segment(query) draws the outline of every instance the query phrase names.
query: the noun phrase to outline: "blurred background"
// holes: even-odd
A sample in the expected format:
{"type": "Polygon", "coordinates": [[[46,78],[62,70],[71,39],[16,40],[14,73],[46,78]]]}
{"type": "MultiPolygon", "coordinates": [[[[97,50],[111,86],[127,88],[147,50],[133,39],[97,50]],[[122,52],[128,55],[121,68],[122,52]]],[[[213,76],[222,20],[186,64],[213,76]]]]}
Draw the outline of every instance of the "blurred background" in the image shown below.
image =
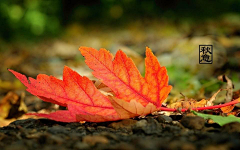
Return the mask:
{"type": "Polygon", "coordinates": [[[6,69],[9,68],[34,78],[39,74],[53,75],[61,79],[63,66],[66,65],[83,75],[93,78],[91,72],[85,64],[84,59],[78,50],[79,46],[86,46],[98,49],[105,48],[116,54],[117,49],[122,49],[128,56],[132,58],[143,75],[144,75],[144,66],[145,49],[148,45],[157,57],[161,65],[166,66],[171,84],[173,89],[168,99],[169,101],[181,98],[180,92],[186,96],[198,99],[209,97],[220,88],[224,88],[225,84],[216,78],[220,75],[225,74],[231,79],[235,86],[235,90],[240,89],[240,0],[205,1],[199,0],[194,1],[186,0],[181,1],[175,0],[171,1],[165,0],[158,1],[154,0],[92,0],[94,1],[84,0],[79,1],[71,0],[0,0],[0,7],[0,99],[7,101],[6,95],[9,91],[13,91],[17,93],[18,99],[22,99],[27,105],[27,109],[38,111],[41,107],[33,103],[39,99],[26,92],[26,98],[22,98],[24,94],[18,94],[23,92],[26,88],[6,69]],[[199,45],[213,45],[213,64],[199,64],[199,45]]]}

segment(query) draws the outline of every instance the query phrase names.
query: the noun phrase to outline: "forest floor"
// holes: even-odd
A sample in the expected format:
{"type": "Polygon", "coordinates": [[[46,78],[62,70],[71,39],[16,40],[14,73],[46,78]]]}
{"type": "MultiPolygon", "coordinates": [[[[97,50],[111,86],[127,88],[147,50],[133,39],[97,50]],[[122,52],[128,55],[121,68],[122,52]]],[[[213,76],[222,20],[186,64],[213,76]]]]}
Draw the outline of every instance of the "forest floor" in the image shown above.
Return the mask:
{"type": "MultiPolygon", "coordinates": [[[[61,78],[64,65],[68,66],[82,75],[93,79],[91,72],[86,66],[83,58],[78,50],[79,46],[86,46],[98,49],[105,48],[114,53],[120,48],[130,57],[131,57],[142,74],[144,74],[144,58],[145,47],[149,46],[157,57],[162,66],[166,66],[169,77],[169,83],[173,88],[166,102],[170,105],[176,101],[184,99],[180,93],[182,93],[187,97],[197,100],[208,99],[220,89],[226,88],[226,83],[218,80],[218,76],[224,74],[230,78],[234,85],[235,98],[239,98],[240,80],[240,51],[240,17],[233,21],[226,18],[216,21],[209,21],[202,24],[192,24],[164,22],[161,21],[143,22],[136,21],[123,28],[114,28],[98,27],[94,26],[86,28],[80,25],[73,24],[66,28],[62,36],[57,39],[45,39],[37,43],[25,43],[20,41],[16,41],[11,43],[4,43],[0,40],[0,115],[0,147],[9,150],[15,150],[19,149],[24,150],[33,149],[37,150],[66,149],[152,149],[200,149],[209,150],[240,149],[240,123],[233,123],[227,124],[222,127],[215,123],[211,123],[199,117],[187,116],[187,114],[179,115],[166,115],[147,116],[144,118],[136,118],[113,122],[95,123],[63,123],[45,119],[33,118],[24,114],[28,112],[39,112],[46,113],[63,108],[44,102],[29,93],[25,92],[25,87],[6,69],[9,68],[31,77],[35,77],[39,74],[43,74],[52,75],[61,78]],[[199,64],[199,45],[206,43],[212,44],[214,49],[213,64],[203,65],[199,64]]],[[[226,95],[226,91],[218,93],[216,104],[224,102],[226,95]]],[[[234,109],[239,109],[239,106],[234,109]]]]}
{"type": "MultiPolygon", "coordinates": [[[[147,116],[146,118],[138,119],[129,119],[115,122],[93,123],[86,123],[82,124],[78,123],[65,123],[57,122],[45,119],[34,119],[18,120],[11,123],[10,125],[0,128],[0,147],[6,150],[15,150],[19,149],[24,150],[28,150],[32,149],[39,150],[53,150],[57,149],[61,150],[70,149],[120,149],[124,150],[145,149],[173,149],[196,150],[198,149],[203,150],[215,150],[240,149],[240,141],[239,137],[240,133],[240,123],[231,123],[221,127],[216,124],[206,124],[204,119],[199,117],[183,117],[180,121],[180,123],[167,116],[160,115],[158,116],[147,116]]],[[[172,117],[176,119],[176,116],[172,117]]]]}

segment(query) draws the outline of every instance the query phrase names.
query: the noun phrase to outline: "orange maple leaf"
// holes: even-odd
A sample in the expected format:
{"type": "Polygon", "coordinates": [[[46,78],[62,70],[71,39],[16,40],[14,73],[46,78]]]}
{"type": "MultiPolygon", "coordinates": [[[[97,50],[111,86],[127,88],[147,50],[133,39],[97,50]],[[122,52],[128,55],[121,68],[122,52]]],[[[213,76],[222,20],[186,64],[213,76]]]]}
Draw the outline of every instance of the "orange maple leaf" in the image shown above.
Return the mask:
{"type": "MultiPolygon", "coordinates": [[[[58,121],[67,122],[72,122],[81,121],[76,119],[76,114],[86,114],[108,116],[115,116],[115,121],[119,119],[116,112],[107,97],[102,94],[87,77],[83,77],[68,67],[64,67],[63,76],[63,80],[60,80],[52,76],[48,76],[43,74],[39,74],[36,80],[32,78],[27,79],[26,76],[9,69],[9,71],[13,73],[27,88],[27,91],[36,96],[37,96],[44,101],[54,103],[59,105],[68,107],[68,110],[61,110],[48,114],[30,113],[34,115],[51,119],[58,121]],[[73,112],[71,108],[76,105],[78,109],[75,109],[73,112]]],[[[96,122],[103,121],[101,120],[96,120],[96,122]]]]}
{"type": "Polygon", "coordinates": [[[98,52],[96,49],[85,47],[80,47],[79,49],[86,60],[85,61],[88,66],[93,70],[94,70],[93,75],[102,81],[106,85],[112,89],[118,99],[122,99],[128,102],[134,100],[140,103],[144,106],[152,102],[157,108],[161,107],[162,102],[166,99],[172,87],[168,83],[168,79],[167,72],[165,67],[161,67],[157,59],[148,47],[146,49],[146,56],[145,63],[146,71],[145,78],[143,78],[135,65],[131,59],[127,57],[125,53],[123,53],[120,49],[117,53],[113,61],[113,55],[108,51],[104,49],[100,49],[98,52]]]}
{"type": "Polygon", "coordinates": [[[168,95],[172,87],[168,85],[168,78],[166,68],[160,66],[157,59],[153,54],[149,48],[146,48],[146,58],[145,62],[146,70],[145,78],[142,77],[131,59],[126,56],[121,50],[118,51],[114,59],[112,54],[108,51],[104,49],[96,50],[92,48],[84,47],[78,48],[86,59],[86,63],[90,68],[94,70],[93,75],[98,78],[107,86],[112,89],[115,95],[113,96],[105,96],[94,86],[93,82],[86,77],[83,77],[74,71],[67,67],[64,68],[63,76],[63,80],[60,80],[52,76],[48,76],[43,74],[38,75],[37,79],[29,78],[21,74],[9,69],[27,88],[27,91],[45,101],[57,104],[68,108],[68,110],[60,110],[49,114],[33,113],[29,113],[34,115],[47,118],[58,121],[67,122],[74,122],[83,121],[96,122],[111,121],[129,118],[141,115],[146,115],[160,109],[162,103],[168,95]]]}

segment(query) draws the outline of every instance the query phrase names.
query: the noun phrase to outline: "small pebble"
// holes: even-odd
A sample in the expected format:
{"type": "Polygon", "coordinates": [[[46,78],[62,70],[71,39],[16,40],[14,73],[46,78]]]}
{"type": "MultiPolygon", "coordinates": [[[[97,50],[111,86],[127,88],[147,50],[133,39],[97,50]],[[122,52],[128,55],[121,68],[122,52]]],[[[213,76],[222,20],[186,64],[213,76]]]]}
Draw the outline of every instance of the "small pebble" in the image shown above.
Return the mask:
{"type": "Polygon", "coordinates": [[[160,134],[162,129],[162,126],[154,119],[150,117],[148,118],[146,119],[148,120],[141,120],[137,122],[133,129],[135,133],[140,132],[144,132],[146,134],[160,134]]]}
{"type": "Polygon", "coordinates": [[[130,119],[126,119],[124,120],[123,120],[119,122],[114,122],[110,124],[109,123],[109,127],[116,129],[124,128],[129,129],[131,129],[138,121],[130,119]]]}
{"type": "Polygon", "coordinates": [[[201,117],[197,116],[186,116],[181,119],[181,124],[185,127],[190,129],[194,129],[199,130],[203,128],[205,124],[205,120],[201,117]]]}
{"type": "Polygon", "coordinates": [[[82,141],[84,142],[82,143],[86,143],[92,146],[96,144],[97,143],[108,144],[109,142],[109,141],[105,136],[95,135],[86,135],[88,136],[84,136],[82,141]]]}
{"type": "Polygon", "coordinates": [[[157,120],[159,123],[170,122],[172,121],[172,118],[168,116],[164,115],[159,115],[157,118],[157,120]]]}
{"type": "Polygon", "coordinates": [[[70,132],[68,130],[71,128],[67,128],[63,126],[57,125],[52,127],[51,127],[47,130],[49,133],[56,134],[60,133],[67,134],[70,132]]]}
{"type": "Polygon", "coordinates": [[[91,147],[86,143],[78,142],[74,145],[74,149],[79,150],[83,150],[88,149],[91,147]]]}
{"type": "Polygon", "coordinates": [[[232,133],[236,132],[240,133],[240,123],[238,122],[231,122],[233,123],[229,123],[223,126],[222,128],[223,130],[221,131],[226,132],[232,133]]]}

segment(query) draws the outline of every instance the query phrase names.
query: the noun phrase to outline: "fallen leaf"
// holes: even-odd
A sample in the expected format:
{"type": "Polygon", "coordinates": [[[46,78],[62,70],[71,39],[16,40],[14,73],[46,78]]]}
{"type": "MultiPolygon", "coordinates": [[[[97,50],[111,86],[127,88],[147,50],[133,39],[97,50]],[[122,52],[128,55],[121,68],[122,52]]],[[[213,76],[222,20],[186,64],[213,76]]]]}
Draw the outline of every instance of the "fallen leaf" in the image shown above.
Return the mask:
{"type": "Polygon", "coordinates": [[[236,99],[240,97],[240,90],[236,90],[238,91],[234,91],[233,94],[233,99],[236,99]]]}
{"type": "Polygon", "coordinates": [[[130,118],[132,117],[150,114],[160,109],[162,103],[168,95],[172,87],[168,83],[168,78],[166,68],[160,66],[157,59],[153,54],[149,48],[146,48],[146,57],[145,61],[146,71],[145,78],[142,77],[131,59],[126,56],[121,50],[118,51],[114,59],[112,54],[108,51],[104,49],[96,50],[92,48],[84,47],[79,47],[82,54],[86,59],[86,63],[90,68],[94,70],[93,75],[99,79],[102,83],[95,81],[91,82],[87,77],[83,77],[74,71],[67,67],[64,67],[63,76],[63,80],[60,80],[52,76],[48,76],[43,74],[38,75],[36,79],[26,77],[26,76],[9,69],[27,88],[27,91],[43,100],[44,101],[54,103],[68,108],[68,110],[59,110],[50,114],[36,113],[29,113],[29,115],[34,115],[47,118],[58,121],[67,122],[76,122],[83,121],[96,122],[111,121],[130,118]],[[96,87],[100,89],[99,91],[96,87]]]}
{"type": "Polygon", "coordinates": [[[231,80],[225,75],[220,75],[222,76],[218,76],[218,79],[223,82],[227,82],[227,88],[226,86],[227,90],[225,103],[226,102],[230,102],[232,100],[233,96],[233,90],[234,86],[231,80]]]}
{"type": "Polygon", "coordinates": [[[137,116],[147,116],[145,115],[150,114],[158,110],[156,106],[154,104],[150,103],[147,104],[147,106],[144,106],[140,103],[135,100],[133,100],[129,102],[123,101],[125,100],[118,99],[114,97],[111,97],[109,98],[114,108],[120,117],[125,119],[130,118],[137,116]]]}
{"type": "Polygon", "coordinates": [[[0,102],[0,118],[2,119],[6,119],[17,118],[21,116],[22,115],[27,112],[27,108],[23,100],[25,96],[25,94],[23,93],[20,95],[19,95],[15,93],[10,91],[6,95],[0,102]]]}
{"type": "Polygon", "coordinates": [[[228,113],[232,112],[233,108],[234,110],[235,105],[230,105],[228,106],[223,107],[219,108],[221,109],[223,113],[230,114],[228,113]]]}
{"type": "Polygon", "coordinates": [[[228,123],[235,122],[240,122],[240,118],[236,117],[232,115],[230,115],[226,117],[214,115],[205,114],[199,113],[195,111],[191,111],[196,115],[202,117],[205,119],[211,119],[215,122],[219,124],[221,126],[222,126],[228,123]]]}
{"type": "Polygon", "coordinates": [[[213,103],[216,99],[217,94],[223,90],[224,89],[219,89],[217,92],[212,95],[212,96],[207,102],[206,106],[213,106],[214,104],[213,103]]]}
{"type": "Polygon", "coordinates": [[[161,67],[157,59],[148,47],[146,49],[146,54],[145,65],[146,71],[145,78],[143,78],[135,65],[131,59],[126,56],[120,49],[116,54],[115,58],[113,60],[113,55],[105,49],[100,49],[99,51],[95,49],[86,47],[80,47],[79,49],[86,60],[85,61],[88,66],[94,71],[93,75],[110,88],[112,89],[118,99],[122,99],[128,102],[134,100],[140,103],[144,106],[148,105],[148,103],[154,104],[157,108],[161,107],[162,102],[166,99],[172,87],[168,83],[168,79],[167,72],[165,67],[161,67]]]}
{"type": "Polygon", "coordinates": [[[170,108],[179,109],[179,108],[184,109],[190,109],[203,107],[212,106],[215,104],[213,103],[216,98],[217,94],[221,91],[223,90],[221,89],[220,88],[217,92],[212,95],[212,97],[206,100],[207,99],[203,99],[199,101],[196,100],[191,98],[190,99],[183,95],[184,97],[184,99],[182,99],[176,102],[169,105],[168,107],[170,108]]]}
{"type": "MultiPolygon", "coordinates": [[[[69,107],[69,105],[73,105],[77,106],[80,111],[75,112],[81,114],[104,115],[102,116],[109,115],[117,115],[116,111],[115,111],[107,97],[102,94],[97,89],[94,85],[93,82],[86,77],[82,77],[77,73],[69,68],[65,66],[63,74],[63,80],[60,80],[52,76],[48,76],[43,74],[38,75],[36,80],[32,78],[27,79],[26,76],[9,69],[9,71],[13,73],[27,88],[27,91],[45,101],[57,104],[61,106],[69,107]]],[[[53,120],[65,122],[76,122],[76,115],[74,111],[67,110],[63,111],[58,111],[48,114],[44,114],[30,113],[30,115],[36,115],[42,117],[48,118],[53,120]]]]}

